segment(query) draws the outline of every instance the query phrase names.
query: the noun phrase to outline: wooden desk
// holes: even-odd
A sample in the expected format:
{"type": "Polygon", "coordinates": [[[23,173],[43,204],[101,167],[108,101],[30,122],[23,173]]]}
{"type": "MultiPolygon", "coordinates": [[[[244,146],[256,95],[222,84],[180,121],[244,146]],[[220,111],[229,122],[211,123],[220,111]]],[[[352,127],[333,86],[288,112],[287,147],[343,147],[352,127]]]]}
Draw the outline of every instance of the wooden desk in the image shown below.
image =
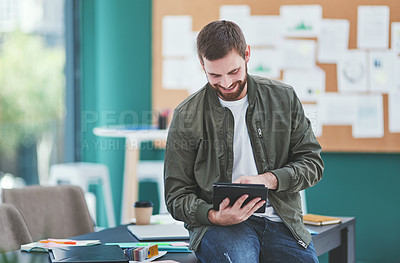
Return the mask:
{"type": "Polygon", "coordinates": [[[93,130],[93,133],[98,136],[104,137],[125,138],[125,159],[123,183],[122,203],[121,212],[121,224],[125,224],[130,223],[132,218],[134,218],[134,209],[133,204],[138,200],[138,190],[137,167],[139,160],[141,142],[157,140],[166,140],[168,132],[167,130],[152,129],[146,128],[137,128],[139,129],[120,127],[98,127],[93,130]]]}
{"type": "MultiPolygon", "coordinates": [[[[319,234],[313,236],[314,245],[318,256],[319,256],[329,251],[329,262],[334,263],[355,263],[355,223],[356,221],[354,217],[346,217],[342,219],[343,223],[333,225],[317,227],[313,226],[309,228],[319,233],[319,234]]],[[[87,234],[76,237],[73,238],[82,240],[89,239],[99,239],[103,243],[133,242],[137,242],[136,238],[128,232],[126,225],[121,225],[116,227],[97,232],[87,234]]],[[[37,260],[34,262],[42,262],[46,263],[51,261],[47,253],[29,253],[16,251],[7,253],[7,255],[16,256],[18,261],[16,262],[26,263],[30,263],[32,259],[37,260]]],[[[190,253],[168,253],[159,260],[175,260],[182,263],[196,263],[198,262],[194,252],[190,253]]]]}

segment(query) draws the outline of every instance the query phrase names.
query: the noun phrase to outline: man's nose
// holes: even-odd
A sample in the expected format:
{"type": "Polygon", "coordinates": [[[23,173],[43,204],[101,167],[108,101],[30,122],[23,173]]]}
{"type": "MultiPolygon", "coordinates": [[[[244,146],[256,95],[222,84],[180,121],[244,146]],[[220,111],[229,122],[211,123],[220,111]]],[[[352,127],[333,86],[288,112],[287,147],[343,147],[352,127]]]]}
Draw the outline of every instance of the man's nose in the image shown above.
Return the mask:
{"type": "Polygon", "coordinates": [[[232,80],[230,76],[222,76],[221,85],[221,86],[225,88],[229,88],[232,84],[232,80]]]}

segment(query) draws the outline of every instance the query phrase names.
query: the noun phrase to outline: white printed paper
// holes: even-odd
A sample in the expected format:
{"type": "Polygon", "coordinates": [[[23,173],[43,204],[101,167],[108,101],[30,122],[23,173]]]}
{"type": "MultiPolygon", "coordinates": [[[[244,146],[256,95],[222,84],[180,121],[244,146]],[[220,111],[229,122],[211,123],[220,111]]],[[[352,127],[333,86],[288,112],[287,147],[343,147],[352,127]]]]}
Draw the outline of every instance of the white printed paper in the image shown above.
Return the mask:
{"type": "Polygon", "coordinates": [[[315,102],[319,96],[325,92],[325,72],[321,69],[316,67],[316,68],[308,70],[301,70],[289,69],[284,71],[283,76],[283,82],[288,84],[292,86],[295,90],[299,98],[302,102],[306,101],[307,102],[315,102]]]}
{"type": "Polygon", "coordinates": [[[250,7],[247,5],[222,5],[219,10],[220,14],[220,20],[224,20],[231,21],[239,25],[239,27],[244,28],[247,20],[250,15],[250,7]]]}
{"type": "Polygon", "coordinates": [[[352,134],[354,138],[382,138],[384,135],[383,109],[383,99],[382,95],[370,95],[362,95],[358,96],[357,112],[355,122],[352,129],[352,134]]]}
{"type": "Polygon", "coordinates": [[[189,81],[188,78],[188,74],[191,73],[187,71],[187,59],[167,58],[163,60],[162,71],[162,84],[163,88],[168,89],[187,89],[189,81]]]}
{"type": "Polygon", "coordinates": [[[312,40],[295,40],[289,39],[284,42],[283,46],[284,58],[284,68],[310,69],[315,68],[316,48],[316,42],[312,40]]]}
{"type": "Polygon", "coordinates": [[[388,96],[388,103],[389,103],[388,107],[389,123],[389,132],[394,133],[400,133],[400,90],[398,89],[399,90],[394,90],[389,93],[388,96]]]}
{"type": "Polygon", "coordinates": [[[392,22],[391,25],[391,48],[395,53],[400,54],[400,22],[392,22]]]}
{"type": "Polygon", "coordinates": [[[278,16],[249,16],[245,26],[244,33],[247,43],[252,47],[258,46],[259,47],[263,47],[267,46],[278,47],[280,46],[283,38],[282,33],[282,19],[278,16]]]}
{"type": "Polygon", "coordinates": [[[394,54],[394,70],[395,74],[394,75],[394,84],[395,88],[400,88],[400,73],[399,75],[400,69],[400,53],[398,54],[394,54]]]}
{"type": "Polygon", "coordinates": [[[349,21],[342,19],[323,19],[321,25],[321,30],[320,35],[318,39],[318,61],[322,63],[337,63],[341,59],[342,59],[349,46],[349,21]]]}
{"type": "Polygon", "coordinates": [[[336,92],[327,92],[320,97],[318,103],[318,111],[322,125],[351,125],[355,122],[357,110],[357,95],[353,94],[345,95],[347,94],[340,94],[336,92]]]}
{"type": "Polygon", "coordinates": [[[320,119],[320,115],[318,113],[318,108],[316,104],[303,104],[303,108],[305,113],[305,116],[310,120],[312,127],[314,133],[316,137],[320,137],[322,134],[322,124],[320,119]]]}
{"type": "Polygon", "coordinates": [[[181,15],[179,16],[164,16],[162,22],[162,56],[185,56],[189,55],[192,49],[192,16],[181,15]]]}
{"type": "Polygon", "coordinates": [[[319,5],[284,5],[280,7],[280,14],[283,19],[284,29],[284,35],[290,37],[318,37],[320,31],[320,27],[322,16],[322,7],[319,5]]]}
{"type": "Polygon", "coordinates": [[[358,6],[357,19],[357,48],[381,48],[388,49],[389,37],[389,13],[390,11],[388,6],[358,6]]]}
{"type": "Polygon", "coordinates": [[[371,51],[369,54],[369,65],[370,87],[371,91],[387,92],[395,88],[394,85],[394,53],[388,50],[386,51],[371,51]]]}
{"type": "Polygon", "coordinates": [[[268,78],[279,79],[281,75],[282,64],[283,56],[282,51],[278,49],[252,49],[251,52],[250,59],[248,65],[248,70],[249,74],[268,78]]]}
{"type": "Polygon", "coordinates": [[[349,50],[345,55],[343,59],[339,61],[337,67],[338,89],[341,92],[364,92],[368,90],[367,81],[367,56],[365,51],[361,50],[349,50]]]}

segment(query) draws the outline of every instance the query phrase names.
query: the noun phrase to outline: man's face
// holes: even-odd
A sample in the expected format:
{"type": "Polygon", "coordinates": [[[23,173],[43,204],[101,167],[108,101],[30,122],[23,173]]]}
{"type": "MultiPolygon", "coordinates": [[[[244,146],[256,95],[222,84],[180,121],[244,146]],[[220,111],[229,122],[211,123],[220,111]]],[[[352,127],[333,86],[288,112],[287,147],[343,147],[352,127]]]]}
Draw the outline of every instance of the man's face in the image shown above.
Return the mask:
{"type": "Polygon", "coordinates": [[[207,79],[211,86],[215,89],[217,93],[220,98],[226,101],[233,101],[241,99],[246,96],[247,92],[247,63],[249,60],[250,51],[249,46],[246,49],[246,58],[244,59],[234,50],[230,51],[226,56],[220,59],[211,61],[203,57],[203,68],[205,71],[207,79]]]}

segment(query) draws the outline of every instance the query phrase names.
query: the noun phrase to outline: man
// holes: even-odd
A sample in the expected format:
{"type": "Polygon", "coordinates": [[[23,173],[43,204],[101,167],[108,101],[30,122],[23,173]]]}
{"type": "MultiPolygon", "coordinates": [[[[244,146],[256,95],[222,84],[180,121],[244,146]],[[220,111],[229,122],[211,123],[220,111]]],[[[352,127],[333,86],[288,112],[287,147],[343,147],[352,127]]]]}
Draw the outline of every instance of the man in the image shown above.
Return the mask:
{"type": "Polygon", "coordinates": [[[174,218],[185,222],[190,234],[190,248],[196,252],[196,256],[203,262],[318,262],[311,238],[302,221],[302,211],[299,191],[316,184],[322,178],[323,164],[320,155],[320,147],[312,131],[310,122],[305,116],[300,102],[291,86],[275,81],[248,75],[247,66],[250,56],[250,48],[246,43],[241,30],[236,24],[228,21],[214,21],[204,27],[199,34],[197,40],[197,48],[200,61],[208,80],[207,84],[200,90],[183,101],[175,110],[168,137],[165,159],[165,193],[167,208],[174,218]],[[269,188],[266,213],[261,214],[253,213],[266,202],[256,198],[242,207],[247,195],[242,196],[230,207],[228,198],[224,200],[217,211],[212,209],[212,186],[214,182],[226,182],[263,184],[269,188]]]}

